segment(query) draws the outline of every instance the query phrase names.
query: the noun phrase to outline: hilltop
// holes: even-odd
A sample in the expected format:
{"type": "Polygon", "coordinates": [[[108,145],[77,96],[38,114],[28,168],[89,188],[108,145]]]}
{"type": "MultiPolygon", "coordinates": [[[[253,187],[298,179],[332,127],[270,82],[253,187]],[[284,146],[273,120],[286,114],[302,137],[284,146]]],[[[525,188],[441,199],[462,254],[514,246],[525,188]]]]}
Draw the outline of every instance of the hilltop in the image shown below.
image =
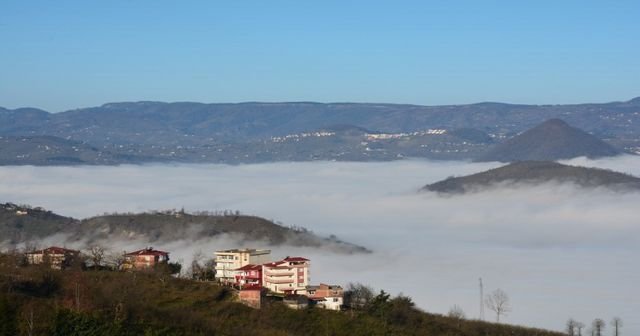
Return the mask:
{"type": "Polygon", "coordinates": [[[26,242],[45,238],[55,234],[64,235],[69,242],[82,241],[88,244],[96,242],[121,241],[139,239],[149,243],[166,242],[185,239],[194,240],[225,235],[230,239],[241,241],[259,241],[274,246],[283,245],[321,248],[343,253],[369,253],[369,249],[339,240],[336,236],[322,237],[301,227],[286,227],[260,217],[243,215],[229,211],[221,213],[188,213],[181,211],[162,211],[146,213],[108,214],[80,220],[59,215],[44,209],[7,203],[0,205],[0,236],[12,243],[26,242]]]}
{"type": "Polygon", "coordinates": [[[585,188],[603,187],[615,190],[635,190],[640,191],[640,178],[625,174],[603,169],[570,166],[553,162],[524,161],[511,164],[479,173],[461,177],[453,177],[424,186],[421,190],[445,193],[463,193],[471,191],[480,191],[495,185],[503,184],[516,185],[525,184],[533,185],[547,182],[562,183],[572,183],[585,188]]]}
{"type": "Polygon", "coordinates": [[[553,161],[584,156],[590,158],[595,158],[618,155],[620,152],[596,137],[577,128],[572,127],[560,119],[550,119],[525,132],[497,145],[485,154],[480,156],[476,161],[493,161],[508,162],[532,160],[539,161],[553,161]]]}
{"type": "Polygon", "coordinates": [[[26,205],[19,205],[11,203],[0,204],[0,244],[4,239],[14,243],[27,241],[34,238],[45,237],[61,232],[72,230],[77,226],[77,220],[73,218],[62,216],[39,207],[33,207],[26,205]]]}

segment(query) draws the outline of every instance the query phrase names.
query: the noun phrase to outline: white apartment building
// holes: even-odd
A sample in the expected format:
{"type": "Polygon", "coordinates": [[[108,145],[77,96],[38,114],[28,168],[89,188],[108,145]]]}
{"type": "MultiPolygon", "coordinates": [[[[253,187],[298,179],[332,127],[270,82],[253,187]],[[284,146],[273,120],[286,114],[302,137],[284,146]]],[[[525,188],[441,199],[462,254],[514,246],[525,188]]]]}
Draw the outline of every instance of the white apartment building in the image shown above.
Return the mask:
{"type": "Polygon", "coordinates": [[[263,265],[263,279],[262,283],[264,287],[275,293],[296,294],[305,294],[310,281],[309,267],[310,263],[309,259],[298,257],[288,257],[280,261],[269,263],[263,265]]]}
{"type": "Polygon", "coordinates": [[[270,262],[270,250],[246,249],[239,249],[221,250],[215,252],[215,279],[224,283],[230,283],[235,281],[234,277],[237,269],[250,264],[258,265],[270,262]]]}

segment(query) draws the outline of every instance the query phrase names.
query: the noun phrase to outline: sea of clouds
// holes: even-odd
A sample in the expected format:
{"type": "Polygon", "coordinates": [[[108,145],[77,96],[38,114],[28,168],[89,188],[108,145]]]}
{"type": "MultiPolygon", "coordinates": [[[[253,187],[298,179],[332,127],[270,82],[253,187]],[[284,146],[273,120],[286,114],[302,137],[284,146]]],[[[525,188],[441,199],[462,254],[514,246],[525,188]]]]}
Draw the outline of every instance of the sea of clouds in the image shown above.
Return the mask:
{"type": "MultiPolygon", "coordinates": [[[[105,167],[0,167],[0,202],[22,203],[44,207],[60,214],[82,218],[109,212],[133,212],[184,207],[187,211],[231,209],[310,229],[321,235],[336,234],[339,238],[372,249],[374,253],[349,255],[318,249],[264,246],[260,241],[246,247],[271,247],[275,259],[289,255],[308,256],[312,261],[312,283],[326,282],[345,285],[350,282],[360,282],[381,289],[410,296],[424,310],[444,314],[456,303],[472,318],[478,318],[480,309],[478,279],[483,278],[486,293],[500,287],[510,295],[513,311],[505,318],[506,322],[561,330],[569,316],[588,324],[596,317],[608,320],[617,315],[624,320],[626,334],[640,334],[640,297],[638,260],[640,256],[640,193],[622,193],[601,189],[583,189],[570,185],[547,184],[527,187],[494,188],[484,192],[446,197],[432,193],[418,193],[419,187],[452,176],[459,176],[497,167],[497,163],[440,162],[416,160],[381,163],[340,163],[336,162],[278,163],[233,166],[223,165],[153,165],[105,167]]],[[[188,263],[197,251],[210,257],[217,248],[241,247],[229,236],[169,242],[155,248],[171,251],[172,259],[188,263]]],[[[624,156],[603,160],[574,159],[564,163],[610,169],[640,176],[640,157],[624,156]]],[[[116,251],[145,247],[146,241],[109,242],[116,251]]],[[[63,237],[54,236],[41,243],[62,244],[63,237]]],[[[487,320],[495,317],[486,311],[487,320]]]]}

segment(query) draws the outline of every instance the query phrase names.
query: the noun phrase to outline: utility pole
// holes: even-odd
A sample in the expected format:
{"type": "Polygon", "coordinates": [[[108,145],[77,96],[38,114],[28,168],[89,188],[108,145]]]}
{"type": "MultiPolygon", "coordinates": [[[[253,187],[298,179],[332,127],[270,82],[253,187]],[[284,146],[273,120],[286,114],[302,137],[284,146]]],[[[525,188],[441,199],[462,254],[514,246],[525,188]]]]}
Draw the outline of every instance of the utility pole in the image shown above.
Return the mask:
{"type": "Polygon", "coordinates": [[[484,300],[483,287],[483,282],[481,276],[479,279],[480,301],[480,314],[479,318],[482,322],[484,319],[484,305],[483,298],[484,300]]]}

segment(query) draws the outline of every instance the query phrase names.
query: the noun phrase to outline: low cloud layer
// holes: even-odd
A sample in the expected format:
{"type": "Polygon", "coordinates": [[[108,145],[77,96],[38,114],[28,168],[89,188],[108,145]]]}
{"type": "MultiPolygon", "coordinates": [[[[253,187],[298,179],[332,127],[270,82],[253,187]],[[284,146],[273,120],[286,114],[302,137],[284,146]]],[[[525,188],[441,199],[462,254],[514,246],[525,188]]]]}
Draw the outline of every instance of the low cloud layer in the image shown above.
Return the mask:
{"type": "MultiPolygon", "coordinates": [[[[584,190],[570,185],[541,185],[524,188],[495,188],[486,192],[444,198],[432,193],[416,193],[420,187],[453,175],[464,175],[496,167],[497,163],[434,162],[409,160],[385,163],[282,163],[234,166],[216,165],[161,165],[102,167],[0,167],[0,201],[30,204],[80,218],[113,211],[140,211],[183,207],[188,210],[236,209],[292,225],[303,226],[323,235],[335,234],[347,241],[366,246],[375,252],[369,255],[342,255],[302,248],[274,248],[275,257],[299,254],[312,258],[312,281],[337,283],[360,282],[413,297],[420,307],[433,312],[446,313],[453,304],[459,304],[471,318],[479,316],[478,278],[483,277],[487,291],[500,287],[511,296],[513,310],[506,322],[561,329],[567,318],[572,317],[587,323],[597,316],[608,320],[615,315],[624,318],[626,334],[640,333],[640,323],[635,313],[640,310],[640,272],[636,269],[640,250],[640,224],[637,207],[640,202],[640,193],[618,193],[603,189],[584,190]]],[[[179,241],[156,247],[172,251],[173,260],[189,260],[196,250],[210,255],[215,249],[233,247],[233,240],[220,237],[214,240],[179,241]]],[[[613,169],[640,176],[640,157],[623,156],[615,159],[598,160],[576,159],[564,163],[613,169]]],[[[113,242],[116,247],[130,250],[145,242],[113,242]]]]}

